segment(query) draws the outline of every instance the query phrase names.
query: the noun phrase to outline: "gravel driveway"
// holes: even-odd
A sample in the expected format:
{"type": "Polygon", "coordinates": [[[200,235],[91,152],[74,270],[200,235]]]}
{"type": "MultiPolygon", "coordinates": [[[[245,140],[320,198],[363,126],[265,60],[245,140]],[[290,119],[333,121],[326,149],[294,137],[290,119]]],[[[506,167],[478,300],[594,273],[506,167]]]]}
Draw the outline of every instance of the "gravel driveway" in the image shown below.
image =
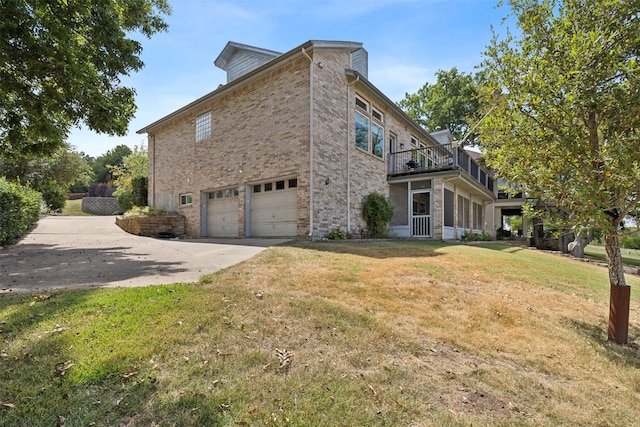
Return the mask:
{"type": "Polygon", "coordinates": [[[50,216],[41,219],[36,227],[18,243],[4,249],[0,248],[0,294],[24,292],[43,292],[59,289],[110,287],[119,286],[126,287],[198,281],[201,276],[235,264],[252,257],[270,246],[285,242],[285,239],[217,239],[169,240],[135,236],[125,232],[115,225],[115,217],[86,217],[50,216]]]}

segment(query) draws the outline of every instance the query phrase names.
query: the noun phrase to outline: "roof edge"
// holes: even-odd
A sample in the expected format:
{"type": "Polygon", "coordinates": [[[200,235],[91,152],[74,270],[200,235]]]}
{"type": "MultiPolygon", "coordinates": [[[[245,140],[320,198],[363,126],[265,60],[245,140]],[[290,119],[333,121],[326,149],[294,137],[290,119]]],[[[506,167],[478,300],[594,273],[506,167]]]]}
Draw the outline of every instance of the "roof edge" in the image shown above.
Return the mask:
{"type": "Polygon", "coordinates": [[[394,102],[391,100],[382,92],[365,77],[357,71],[349,69],[345,70],[346,75],[361,83],[368,89],[374,93],[388,104],[390,105],[393,110],[410,124],[416,132],[420,134],[424,139],[437,146],[440,144],[434,137],[416,122],[394,102]]]}
{"type": "Polygon", "coordinates": [[[236,42],[232,41],[229,41],[218,56],[214,61],[214,65],[223,70],[227,72],[228,62],[235,52],[239,50],[244,50],[269,56],[276,58],[282,54],[281,52],[265,49],[236,42]]]}
{"type": "Polygon", "coordinates": [[[135,132],[138,134],[150,133],[151,130],[158,127],[168,121],[178,118],[182,115],[200,106],[216,95],[221,94],[264,72],[266,70],[297,55],[302,55],[302,52],[308,49],[318,48],[347,49],[354,51],[362,48],[363,44],[359,42],[337,41],[310,40],[286,52],[281,54],[270,61],[250,72],[232,81],[225,84],[221,84],[218,88],[208,93],[186,105],[172,112],[144,127],[135,132]]]}

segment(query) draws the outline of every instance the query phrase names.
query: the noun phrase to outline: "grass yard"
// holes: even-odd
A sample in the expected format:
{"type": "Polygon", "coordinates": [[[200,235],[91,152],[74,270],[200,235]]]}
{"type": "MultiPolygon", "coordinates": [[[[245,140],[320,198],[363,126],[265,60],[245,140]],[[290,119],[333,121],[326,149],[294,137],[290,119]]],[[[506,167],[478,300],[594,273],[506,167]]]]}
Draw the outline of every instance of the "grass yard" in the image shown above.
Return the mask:
{"type": "MultiPolygon", "coordinates": [[[[633,266],[640,267],[640,251],[633,249],[627,249],[621,248],[621,253],[624,265],[629,266],[633,266]]],[[[591,244],[585,247],[585,255],[589,258],[597,260],[606,263],[606,251],[604,246],[599,246],[591,244]]]]}
{"type": "Polygon", "coordinates": [[[607,343],[608,281],[606,269],[554,255],[501,244],[474,246],[399,241],[374,243],[344,242],[302,242],[271,248],[250,260],[207,277],[197,284],[178,284],[155,287],[62,292],[49,295],[16,295],[0,297],[0,425],[23,426],[153,426],[445,426],[634,425],[640,418],[640,306],[639,279],[632,277],[631,345],[619,346],[607,343]]]}
{"type": "Polygon", "coordinates": [[[83,212],[81,208],[82,202],[81,198],[76,200],[66,200],[65,206],[62,210],[61,215],[66,216],[92,216],[91,214],[83,212]]]}

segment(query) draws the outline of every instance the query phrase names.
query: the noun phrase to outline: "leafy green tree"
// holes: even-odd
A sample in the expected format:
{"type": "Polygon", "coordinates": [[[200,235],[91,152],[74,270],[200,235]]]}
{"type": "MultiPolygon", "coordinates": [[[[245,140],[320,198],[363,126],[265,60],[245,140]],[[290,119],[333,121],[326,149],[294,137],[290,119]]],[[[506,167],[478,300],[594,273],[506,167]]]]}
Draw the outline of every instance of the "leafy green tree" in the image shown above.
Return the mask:
{"type": "Polygon", "coordinates": [[[414,120],[430,132],[449,129],[455,139],[462,139],[469,130],[468,120],[472,118],[478,110],[479,106],[477,94],[477,82],[473,75],[458,71],[455,67],[448,71],[440,70],[436,73],[437,81],[433,84],[427,83],[414,94],[406,94],[404,99],[397,104],[414,120]]]}
{"type": "Polygon", "coordinates": [[[131,154],[124,157],[121,165],[116,165],[110,167],[117,189],[114,194],[117,198],[120,209],[128,210],[135,206],[142,206],[146,204],[146,197],[142,197],[142,193],[146,193],[146,179],[148,176],[148,160],[147,149],[143,146],[136,146],[131,154]]]}
{"type": "Polygon", "coordinates": [[[100,156],[93,162],[92,166],[95,176],[95,181],[101,183],[106,183],[112,181],[113,178],[112,173],[112,167],[122,167],[123,165],[124,158],[132,153],[132,151],[127,145],[121,144],[108,151],[100,156]]]}
{"type": "Polygon", "coordinates": [[[116,0],[106,1],[84,0],[47,1],[33,0],[5,0],[0,3],[0,102],[0,150],[5,156],[48,155],[63,144],[72,125],[83,123],[96,132],[123,136],[135,112],[134,89],[121,85],[121,78],[141,69],[141,43],[128,36],[134,32],[149,37],[168,28],[161,16],[171,11],[167,0],[116,0]]]}
{"type": "Polygon", "coordinates": [[[479,126],[487,163],[508,181],[522,184],[530,196],[551,207],[546,213],[562,212],[575,230],[596,229],[604,234],[612,296],[610,325],[627,322],[627,328],[609,329],[609,340],[627,343],[629,307],[613,301],[620,292],[627,292],[621,257],[618,230],[626,215],[638,210],[640,187],[640,37],[639,0],[508,0],[519,29],[518,37],[509,33],[501,40],[495,36],[487,50],[484,65],[488,78],[483,91],[487,115],[479,126]]]}
{"type": "Polygon", "coordinates": [[[86,159],[71,146],[64,144],[52,154],[44,157],[23,157],[17,158],[0,156],[0,173],[10,181],[24,185],[36,190],[42,194],[43,199],[49,210],[54,211],[61,209],[65,204],[67,193],[72,186],[79,184],[86,186],[93,180],[93,172],[86,159]]]}

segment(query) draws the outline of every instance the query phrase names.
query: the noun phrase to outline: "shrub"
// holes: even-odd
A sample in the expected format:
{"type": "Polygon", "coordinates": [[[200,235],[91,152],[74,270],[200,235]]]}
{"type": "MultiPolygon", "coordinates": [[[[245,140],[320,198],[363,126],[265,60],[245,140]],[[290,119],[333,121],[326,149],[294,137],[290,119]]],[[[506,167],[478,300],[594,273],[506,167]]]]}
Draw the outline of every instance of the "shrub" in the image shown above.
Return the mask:
{"type": "Polygon", "coordinates": [[[124,213],[124,217],[137,216],[160,216],[169,215],[169,212],[165,209],[160,208],[142,207],[137,207],[137,206],[128,210],[124,213]]]}
{"type": "Polygon", "coordinates": [[[339,229],[334,229],[329,232],[329,233],[327,237],[331,240],[344,240],[348,237],[347,236],[345,232],[339,229]]]}
{"type": "Polygon", "coordinates": [[[365,198],[363,202],[362,215],[367,225],[365,232],[365,237],[372,238],[378,238],[387,237],[387,233],[388,225],[393,216],[393,208],[389,200],[379,193],[370,193],[365,198]]]}
{"type": "Polygon", "coordinates": [[[36,184],[35,189],[41,193],[43,199],[47,209],[50,212],[54,212],[61,211],[64,207],[66,202],[67,196],[65,189],[54,182],[47,181],[36,184]]]}
{"type": "Polygon", "coordinates": [[[619,238],[620,242],[620,246],[621,248],[630,249],[640,249],[640,236],[638,235],[630,235],[626,236],[622,236],[619,238]]]}
{"type": "Polygon", "coordinates": [[[18,184],[9,182],[4,178],[0,178],[0,246],[5,246],[15,241],[28,231],[29,227],[38,221],[39,217],[42,200],[42,196],[36,191],[18,184]]]}
{"type": "Polygon", "coordinates": [[[489,241],[493,240],[492,236],[484,231],[480,232],[482,233],[477,233],[471,230],[466,230],[463,234],[461,240],[466,241],[489,241]]]}
{"type": "Polygon", "coordinates": [[[148,201],[147,195],[148,193],[148,178],[145,176],[137,176],[132,179],[132,197],[134,206],[146,206],[148,201]]]}
{"type": "Polygon", "coordinates": [[[89,197],[110,197],[114,194],[115,189],[111,187],[106,183],[94,183],[89,186],[89,197]]]}

